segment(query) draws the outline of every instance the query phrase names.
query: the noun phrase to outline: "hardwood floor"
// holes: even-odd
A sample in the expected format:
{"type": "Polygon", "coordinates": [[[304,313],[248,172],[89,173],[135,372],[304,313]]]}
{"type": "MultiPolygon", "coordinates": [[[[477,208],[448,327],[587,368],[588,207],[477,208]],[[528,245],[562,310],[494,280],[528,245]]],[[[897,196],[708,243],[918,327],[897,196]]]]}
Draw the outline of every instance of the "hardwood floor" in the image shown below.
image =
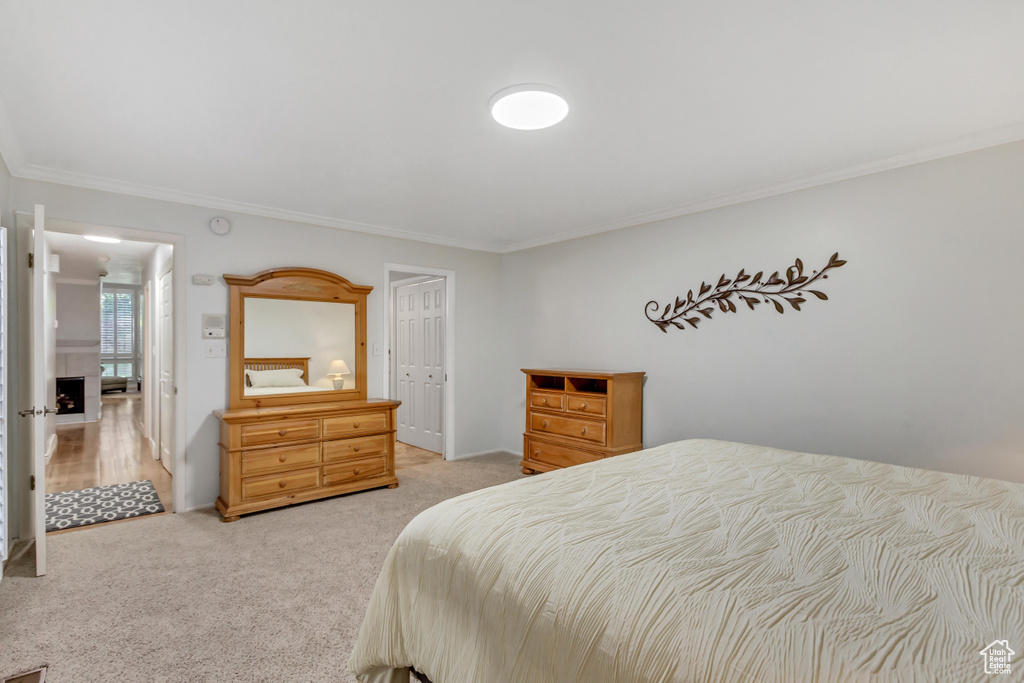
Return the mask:
{"type": "Polygon", "coordinates": [[[395,466],[396,470],[409,467],[426,464],[439,461],[443,459],[441,454],[416,447],[399,441],[396,443],[395,454],[395,466]]]}
{"type": "Polygon", "coordinates": [[[158,461],[153,459],[150,446],[142,431],[142,406],[141,393],[104,394],[102,398],[101,421],[90,423],[62,425],[57,426],[58,445],[46,469],[46,493],[53,493],[151,479],[165,510],[173,511],[171,476],[158,461]]]}

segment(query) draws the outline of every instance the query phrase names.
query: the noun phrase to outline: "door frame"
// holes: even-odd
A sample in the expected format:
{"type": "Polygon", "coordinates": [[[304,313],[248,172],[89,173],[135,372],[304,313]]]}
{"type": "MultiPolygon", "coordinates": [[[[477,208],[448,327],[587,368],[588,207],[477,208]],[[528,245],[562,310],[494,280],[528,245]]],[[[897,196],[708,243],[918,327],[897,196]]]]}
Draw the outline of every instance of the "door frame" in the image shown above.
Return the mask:
{"type": "MultiPolygon", "coordinates": [[[[395,347],[394,303],[394,287],[390,281],[391,272],[401,272],[414,273],[418,276],[445,278],[445,366],[446,380],[444,388],[444,443],[442,457],[446,460],[455,459],[455,384],[456,380],[455,363],[455,304],[456,274],[454,270],[386,262],[384,266],[384,290],[385,295],[384,314],[385,333],[384,337],[387,341],[387,358],[383,389],[384,395],[394,399],[394,385],[396,354],[391,352],[395,347]]],[[[408,279],[402,284],[410,284],[414,280],[408,279]]]]}
{"type": "MultiPolygon", "coordinates": [[[[172,478],[172,495],[175,513],[188,510],[186,503],[189,478],[185,449],[186,440],[185,409],[187,393],[186,315],[177,315],[177,311],[184,311],[186,294],[184,278],[176,278],[172,285],[175,316],[173,328],[176,396],[174,422],[174,474],[172,478]]],[[[185,272],[185,234],[158,232],[126,227],[97,224],[47,217],[45,222],[45,231],[81,235],[98,233],[129,240],[166,244],[173,248],[171,263],[174,270],[179,273],[185,272]]],[[[16,226],[31,228],[34,222],[34,215],[26,212],[16,212],[16,226]]],[[[19,258],[16,268],[27,268],[27,262],[19,258]]],[[[19,300],[24,299],[26,294],[19,292],[19,300]]],[[[26,379],[19,378],[19,384],[26,379]]]]}

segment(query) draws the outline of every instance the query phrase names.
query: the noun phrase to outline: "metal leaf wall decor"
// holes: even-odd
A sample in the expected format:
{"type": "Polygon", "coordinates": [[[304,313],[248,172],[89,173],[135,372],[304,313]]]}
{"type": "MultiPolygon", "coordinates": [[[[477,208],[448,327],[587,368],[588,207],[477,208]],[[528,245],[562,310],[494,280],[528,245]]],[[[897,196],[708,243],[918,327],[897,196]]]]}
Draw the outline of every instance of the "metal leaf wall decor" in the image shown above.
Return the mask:
{"type": "Polygon", "coordinates": [[[802,295],[807,292],[821,300],[828,300],[828,295],[810,286],[828,278],[827,272],[844,265],[847,261],[839,259],[838,251],[820,271],[814,270],[811,275],[804,275],[802,260],[797,258],[794,265],[788,268],[783,279],[778,270],[765,279],[762,270],[751,276],[742,269],[732,280],[723,274],[715,286],[702,282],[695,299],[691,289],[685,298],[676,297],[674,304],[667,304],[663,310],[659,303],[652,300],[645,306],[645,316],[667,334],[670,325],[684,330],[688,324],[694,330],[703,319],[710,319],[716,308],[723,313],[737,313],[737,302],[744,303],[752,310],[761,303],[771,303],[780,315],[785,311],[784,301],[797,311],[807,300],[802,295]]]}

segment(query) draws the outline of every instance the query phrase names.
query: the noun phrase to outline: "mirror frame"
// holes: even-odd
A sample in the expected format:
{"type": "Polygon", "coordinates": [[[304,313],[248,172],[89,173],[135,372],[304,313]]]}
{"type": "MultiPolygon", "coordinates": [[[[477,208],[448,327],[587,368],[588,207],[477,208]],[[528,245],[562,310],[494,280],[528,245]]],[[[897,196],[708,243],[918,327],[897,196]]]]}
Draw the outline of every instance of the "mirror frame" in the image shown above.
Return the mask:
{"type": "Polygon", "coordinates": [[[356,285],[333,273],[310,268],[287,267],[265,270],[251,276],[222,275],[229,286],[230,308],[229,409],[264,407],[357,400],[365,400],[367,395],[366,300],[373,287],[356,285]],[[266,298],[303,301],[317,301],[355,304],[355,360],[356,388],[303,394],[272,395],[250,398],[244,397],[244,303],[246,298],[266,298]]]}

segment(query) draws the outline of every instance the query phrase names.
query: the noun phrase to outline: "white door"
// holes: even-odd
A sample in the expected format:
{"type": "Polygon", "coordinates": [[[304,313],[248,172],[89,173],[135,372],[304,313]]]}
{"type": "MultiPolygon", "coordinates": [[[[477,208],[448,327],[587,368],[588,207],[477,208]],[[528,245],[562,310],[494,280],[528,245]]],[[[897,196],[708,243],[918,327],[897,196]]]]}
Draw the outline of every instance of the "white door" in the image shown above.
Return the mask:
{"type": "Polygon", "coordinates": [[[173,452],[174,393],[173,294],[173,271],[169,270],[160,277],[159,286],[159,390],[160,395],[159,408],[159,450],[161,462],[167,471],[172,474],[174,465],[173,452]]]}
{"type": "Polygon", "coordinates": [[[421,448],[442,453],[444,445],[445,323],[445,280],[442,278],[396,288],[395,304],[396,326],[396,365],[398,396],[402,403],[398,410],[398,440],[421,448]]]}
{"type": "MultiPolygon", "coordinates": [[[[0,228],[0,566],[8,557],[8,534],[7,469],[8,428],[6,414],[7,409],[8,381],[8,348],[6,327],[8,315],[7,288],[7,255],[6,228],[0,228]]],[[[0,580],[2,580],[2,571],[0,571],[0,580]]]]}
{"type": "Polygon", "coordinates": [[[46,408],[47,385],[45,343],[45,308],[44,285],[44,207],[36,204],[33,231],[32,252],[34,264],[31,273],[30,304],[29,309],[31,389],[32,412],[26,411],[25,419],[31,419],[32,474],[34,485],[32,493],[31,520],[35,543],[36,576],[43,576],[46,572],[45,454],[46,445],[45,415],[50,409],[46,408]]]}

